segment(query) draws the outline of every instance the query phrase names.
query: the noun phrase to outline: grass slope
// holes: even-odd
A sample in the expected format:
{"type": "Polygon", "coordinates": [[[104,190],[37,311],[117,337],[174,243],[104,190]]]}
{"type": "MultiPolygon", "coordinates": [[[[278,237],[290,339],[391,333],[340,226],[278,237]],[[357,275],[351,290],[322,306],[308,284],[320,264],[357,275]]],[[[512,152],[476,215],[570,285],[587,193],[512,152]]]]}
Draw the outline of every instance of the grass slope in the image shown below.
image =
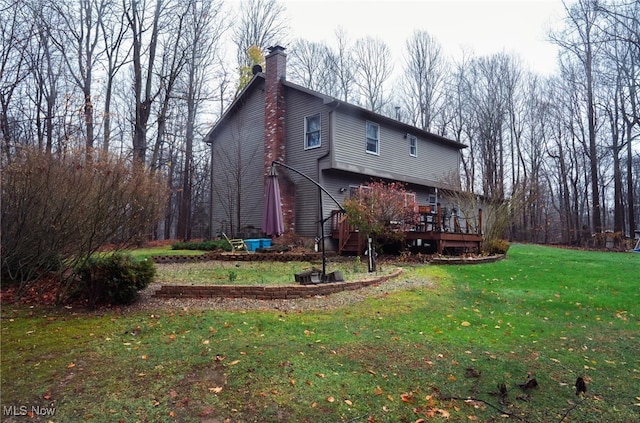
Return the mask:
{"type": "Polygon", "coordinates": [[[437,287],[384,294],[347,308],[303,313],[194,311],[161,310],[142,314],[112,311],[91,314],[7,306],[2,309],[2,398],[3,418],[24,406],[29,412],[56,409],[53,417],[34,416],[34,421],[219,422],[413,422],[425,419],[430,421],[625,422],[640,420],[640,358],[637,352],[640,345],[640,255],[575,251],[516,244],[503,262],[471,266],[422,266],[407,269],[403,277],[434,280],[437,287]],[[586,397],[576,397],[573,385],[578,375],[588,380],[586,397]],[[516,384],[525,382],[529,372],[537,379],[539,387],[524,393],[516,384]],[[497,395],[502,382],[508,388],[506,397],[497,395]]]}

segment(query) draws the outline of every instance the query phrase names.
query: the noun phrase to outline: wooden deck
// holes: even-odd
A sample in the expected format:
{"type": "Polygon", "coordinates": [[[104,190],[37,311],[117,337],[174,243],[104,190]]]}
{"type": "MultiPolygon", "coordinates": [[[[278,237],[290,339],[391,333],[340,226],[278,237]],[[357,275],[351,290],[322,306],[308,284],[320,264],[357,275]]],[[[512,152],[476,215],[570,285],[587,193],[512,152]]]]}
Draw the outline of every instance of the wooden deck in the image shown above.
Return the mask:
{"type": "MultiPolygon", "coordinates": [[[[440,254],[447,253],[459,254],[464,253],[479,253],[482,245],[482,213],[480,209],[478,227],[473,229],[466,225],[462,228],[455,213],[444,220],[443,213],[438,204],[436,210],[431,210],[431,207],[419,207],[422,216],[420,224],[403,228],[405,241],[410,246],[440,254]]],[[[334,211],[331,218],[331,230],[332,238],[338,242],[338,254],[352,253],[363,254],[366,244],[366,238],[347,224],[346,215],[339,211],[334,211]]]]}

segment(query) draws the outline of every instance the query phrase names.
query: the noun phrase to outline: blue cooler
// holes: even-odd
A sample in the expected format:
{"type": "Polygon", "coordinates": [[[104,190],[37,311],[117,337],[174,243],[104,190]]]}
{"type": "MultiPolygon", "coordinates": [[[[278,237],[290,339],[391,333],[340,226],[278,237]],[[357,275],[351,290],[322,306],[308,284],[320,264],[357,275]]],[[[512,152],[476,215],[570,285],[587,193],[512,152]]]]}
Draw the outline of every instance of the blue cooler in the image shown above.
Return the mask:
{"type": "Polygon", "coordinates": [[[267,248],[271,247],[271,239],[269,238],[263,238],[259,240],[260,242],[260,248],[267,248]]]}
{"type": "Polygon", "coordinates": [[[260,239],[245,239],[244,242],[250,252],[255,252],[257,248],[260,248],[260,239]]]}

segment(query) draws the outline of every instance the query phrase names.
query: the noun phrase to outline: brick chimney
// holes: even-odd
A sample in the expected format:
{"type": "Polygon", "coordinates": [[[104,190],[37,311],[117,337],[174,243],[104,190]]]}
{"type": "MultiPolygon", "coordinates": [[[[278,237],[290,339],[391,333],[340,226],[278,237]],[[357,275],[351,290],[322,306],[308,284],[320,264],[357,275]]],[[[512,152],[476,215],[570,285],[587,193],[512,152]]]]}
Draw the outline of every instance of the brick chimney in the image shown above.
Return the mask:
{"type": "MultiPolygon", "coordinates": [[[[265,121],[264,148],[265,182],[271,163],[275,160],[286,164],[285,103],[283,81],[286,77],[286,56],[284,47],[278,45],[268,48],[269,52],[265,59],[265,121]]],[[[277,167],[279,178],[284,225],[287,232],[295,232],[295,187],[291,180],[287,177],[287,173],[283,167],[277,167]]]]}

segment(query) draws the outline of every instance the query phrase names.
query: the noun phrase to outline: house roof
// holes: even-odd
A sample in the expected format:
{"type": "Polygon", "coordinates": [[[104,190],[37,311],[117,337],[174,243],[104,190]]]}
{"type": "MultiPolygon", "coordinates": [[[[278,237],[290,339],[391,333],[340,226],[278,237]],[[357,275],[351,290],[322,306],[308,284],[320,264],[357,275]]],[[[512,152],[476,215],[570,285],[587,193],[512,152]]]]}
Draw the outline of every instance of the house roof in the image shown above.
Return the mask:
{"type": "MultiPolygon", "coordinates": [[[[368,119],[383,123],[388,126],[397,128],[408,133],[442,143],[459,149],[466,148],[467,145],[416,127],[411,125],[353,104],[340,100],[336,98],[304,87],[286,80],[282,80],[283,85],[290,88],[307,94],[322,99],[325,104],[332,105],[340,105],[341,110],[347,109],[354,113],[364,116],[368,119]]],[[[249,83],[238,95],[209,132],[205,138],[205,143],[212,143],[215,135],[224,125],[229,118],[241,107],[243,99],[256,89],[265,78],[265,73],[260,72],[255,75],[249,83]]]]}

